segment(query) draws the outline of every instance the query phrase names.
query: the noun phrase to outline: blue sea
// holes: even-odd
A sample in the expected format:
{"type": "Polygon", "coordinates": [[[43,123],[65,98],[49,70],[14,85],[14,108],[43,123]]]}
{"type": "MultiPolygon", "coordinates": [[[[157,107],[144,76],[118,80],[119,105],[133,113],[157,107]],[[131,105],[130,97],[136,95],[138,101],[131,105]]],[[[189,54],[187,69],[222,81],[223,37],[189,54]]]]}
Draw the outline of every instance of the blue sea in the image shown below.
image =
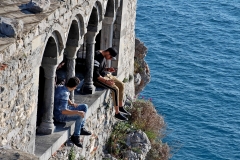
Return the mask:
{"type": "Polygon", "coordinates": [[[141,94],[147,99],[151,98],[159,113],[163,115],[167,124],[167,134],[164,139],[172,148],[172,160],[240,160],[240,0],[143,0],[138,0],[137,11],[136,36],[148,47],[148,53],[145,59],[149,65],[151,72],[151,81],[141,94]]]}

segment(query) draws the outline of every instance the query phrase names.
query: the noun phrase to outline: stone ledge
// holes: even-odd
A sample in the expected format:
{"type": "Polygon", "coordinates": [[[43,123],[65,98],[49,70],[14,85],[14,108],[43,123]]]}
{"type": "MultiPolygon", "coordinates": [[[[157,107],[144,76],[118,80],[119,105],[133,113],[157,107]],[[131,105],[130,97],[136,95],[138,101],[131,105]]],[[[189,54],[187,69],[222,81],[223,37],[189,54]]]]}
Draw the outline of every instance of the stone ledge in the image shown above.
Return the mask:
{"type": "MultiPolygon", "coordinates": [[[[65,143],[73,132],[75,123],[73,122],[67,122],[65,123],[57,123],[55,124],[56,128],[53,134],[49,135],[36,135],[35,148],[35,154],[39,159],[40,160],[46,160],[50,158],[61,146],[61,145],[65,143]]],[[[109,93],[108,90],[98,88],[95,94],[91,95],[82,95],[78,93],[75,92],[75,103],[84,103],[88,105],[89,106],[88,113],[86,116],[86,118],[92,115],[96,110],[99,106],[101,104],[105,102],[106,102],[106,97],[107,99],[109,93]]]]}

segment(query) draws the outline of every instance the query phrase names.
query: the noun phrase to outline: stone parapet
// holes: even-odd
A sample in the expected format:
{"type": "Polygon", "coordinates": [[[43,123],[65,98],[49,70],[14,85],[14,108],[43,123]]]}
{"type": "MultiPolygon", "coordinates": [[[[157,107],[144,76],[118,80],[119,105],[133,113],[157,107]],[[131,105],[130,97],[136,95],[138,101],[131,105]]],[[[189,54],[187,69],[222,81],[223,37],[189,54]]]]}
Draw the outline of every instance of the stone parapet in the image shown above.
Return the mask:
{"type": "Polygon", "coordinates": [[[80,136],[82,145],[83,143],[83,148],[79,148],[75,146],[68,138],[73,134],[74,128],[74,122],[69,122],[61,124],[56,124],[56,128],[55,132],[51,135],[47,135],[43,136],[41,135],[37,135],[36,140],[36,148],[35,155],[41,160],[45,160],[50,158],[51,160],[56,159],[67,159],[70,152],[70,148],[73,147],[77,159],[81,157],[89,160],[96,159],[102,159],[103,153],[104,147],[105,149],[105,144],[109,137],[111,133],[111,127],[115,124],[116,120],[114,117],[114,107],[112,107],[112,102],[109,98],[109,90],[103,90],[98,88],[98,90],[94,96],[81,95],[81,96],[77,93],[75,93],[75,99],[76,103],[80,103],[79,102],[88,104],[89,108],[86,117],[87,120],[85,126],[86,129],[92,132],[92,136],[80,136]]]}

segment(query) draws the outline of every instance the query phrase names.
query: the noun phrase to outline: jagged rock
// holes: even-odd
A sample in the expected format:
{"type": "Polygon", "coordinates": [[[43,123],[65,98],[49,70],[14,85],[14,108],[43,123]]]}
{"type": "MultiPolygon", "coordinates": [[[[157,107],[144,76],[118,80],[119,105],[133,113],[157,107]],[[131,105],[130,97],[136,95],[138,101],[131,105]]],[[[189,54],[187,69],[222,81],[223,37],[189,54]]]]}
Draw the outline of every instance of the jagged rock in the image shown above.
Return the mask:
{"type": "Polygon", "coordinates": [[[136,38],[135,41],[135,57],[138,57],[142,59],[146,56],[147,50],[146,46],[144,46],[144,45],[140,40],[136,38]]]}
{"type": "Polygon", "coordinates": [[[37,13],[38,13],[48,10],[50,6],[50,0],[32,0],[27,4],[26,9],[29,10],[30,12],[37,13]]]}
{"type": "Polygon", "coordinates": [[[139,85],[141,82],[141,75],[138,73],[137,72],[134,76],[134,81],[135,85],[139,85]]]}
{"type": "Polygon", "coordinates": [[[10,18],[2,17],[0,17],[0,32],[1,34],[6,36],[9,37],[14,37],[14,38],[18,37],[22,37],[23,28],[24,24],[23,26],[23,21],[10,18]]]}
{"type": "Polygon", "coordinates": [[[138,154],[136,153],[130,150],[131,151],[128,151],[124,154],[124,158],[125,157],[129,160],[142,160],[146,159],[142,156],[144,155],[138,154]]]}
{"type": "Polygon", "coordinates": [[[124,157],[128,158],[128,160],[142,159],[146,159],[145,158],[148,152],[151,148],[151,144],[146,134],[140,130],[139,130],[132,133],[131,133],[127,136],[127,140],[126,144],[132,149],[126,152],[125,151],[124,157]]]}
{"type": "Polygon", "coordinates": [[[147,63],[146,63],[144,59],[146,55],[147,51],[147,49],[141,41],[137,39],[135,39],[135,63],[137,63],[137,68],[135,68],[135,71],[137,71],[137,73],[135,73],[135,76],[137,76],[139,73],[141,78],[140,83],[136,77],[135,79],[136,82],[137,80],[137,84],[135,81],[135,94],[138,95],[150,81],[150,70],[147,63]]]}
{"type": "Polygon", "coordinates": [[[117,159],[111,156],[111,154],[106,154],[103,156],[103,160],[117,160],[117,159]]]}

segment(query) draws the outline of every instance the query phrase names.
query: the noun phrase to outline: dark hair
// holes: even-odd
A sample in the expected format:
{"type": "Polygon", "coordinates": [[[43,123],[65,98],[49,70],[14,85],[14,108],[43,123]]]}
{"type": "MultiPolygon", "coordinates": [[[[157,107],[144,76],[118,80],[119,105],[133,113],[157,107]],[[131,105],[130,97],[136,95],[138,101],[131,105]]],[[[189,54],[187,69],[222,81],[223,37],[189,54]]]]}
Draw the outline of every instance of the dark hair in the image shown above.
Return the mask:
{"type": "Polygon", "coordinates": [[[109,48],[104,51],[108,51],[112,57],[116,57],[118,53],[116,49],[112,47],[109,48]]]}
{"type": "Polygon", "coordinates": [[[79,78],[75,77],[71,77],[73,78],[70,78],[66,84],[66,86],[72,88],[77,86],[80,82],[79,78]]]}

